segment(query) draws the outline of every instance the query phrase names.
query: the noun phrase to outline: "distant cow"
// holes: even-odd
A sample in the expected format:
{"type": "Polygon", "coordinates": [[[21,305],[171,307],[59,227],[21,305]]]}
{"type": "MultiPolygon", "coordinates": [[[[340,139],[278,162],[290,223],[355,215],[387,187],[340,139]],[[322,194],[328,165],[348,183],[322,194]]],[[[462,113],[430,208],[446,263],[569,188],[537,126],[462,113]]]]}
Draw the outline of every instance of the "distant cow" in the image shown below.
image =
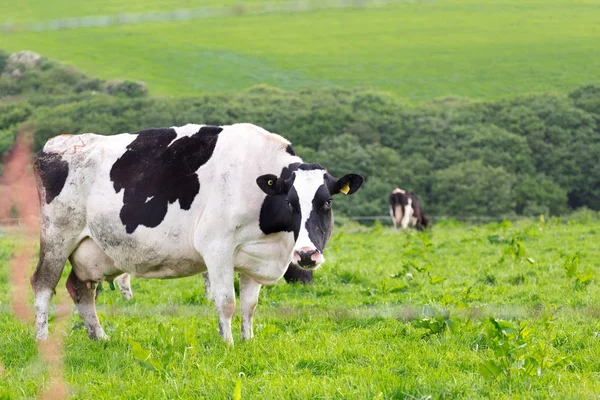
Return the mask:
{"type": "Polygon", "coordinates": [[[52,295],[68,258],[73,268],[67,280],[67,289],[74,301],[91,338],[107,338],[98,320],[95,307],[95,285],[104,280],[110,281],[124,273],[143,278],[171,278],[188,276],[207,271],[210,278],[211,293],[219,314],[220,333],[225,342],[232,343],[231,322],[235,307],[234,273],[239,272],[243,340],[253,337],[252,320],[261,285],[272,285],[282,277],[290,263],[308,270],[315,270],[324,261],[323,250],[333,230],[332,195],[355,193],[363,183],[361,175],[349,174],[337,179],[318,164],[305,164],[294,152],[289,141],[254,125],[206,126],[189,124],[182,127],[143,130],[139,132],[109,136],[90,134],[59,136],[48,141],[35,160],[34,165],[41,205],[41,237],[39,262],[31,281],[34,293],[37,340],[48,337],[48,310],[52,295]]]}
{"type": "Polygon", "coordinates": [[[399,226],[405,229],[413,225],[418,230],[423,230],[428,226],[429,222],[423,213],[420,203],[416,195],[403,189],[395,188],[389,197],[390,216],[391,216],[395,230],[399,226]]]}

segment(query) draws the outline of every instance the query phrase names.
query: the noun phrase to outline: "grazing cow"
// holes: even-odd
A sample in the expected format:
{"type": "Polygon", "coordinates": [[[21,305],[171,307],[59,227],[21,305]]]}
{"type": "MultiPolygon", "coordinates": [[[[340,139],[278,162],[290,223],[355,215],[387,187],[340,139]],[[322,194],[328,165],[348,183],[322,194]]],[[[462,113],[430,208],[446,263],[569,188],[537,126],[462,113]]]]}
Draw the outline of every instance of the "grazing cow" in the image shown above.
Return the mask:
{"type": "Polygon", "coordinates": [[[410,226],[415,226],[417,230],[422,230],[428,227],[429,221],[424,215],[419,201],[416,195],[403,189],[395,188],[389,197],[390,214],[395,228],[397,231],[399,224],[404,230],[410,226]]]}
{"type": "Polygon", "coordinates": [[[281,278],[290,263],[308,270],[316,269],[324,261],[323,250],[333,230],[332,195],[355,193],[363,183],[361,175],[349,174],[337,179],[317,164],[306,164],[295,154],[289,141],[252,124],[220,126],[189,125],[108,136],[92,134],[62,135],[48,141],[34,162],[41,207],[41,237],[39,262],[31,280],[34,293],[37,340],[48,337],[48,311],[51,298],[67,260],[71,261],[72,269],[66,284],[91,338],[107,338],[98,320],[95,307],[95,285],[104,280],[110,281],[124,273],[143,278],[172,278],[188,276],[207,271],[210,277],[211,293],[218,310],[220,333],[226,343],[232,344],[231,321],[235,308],[234,273],[239,272],[243,340],[253,337],[252,320],[261,285],[272,285],[281,278]]]}

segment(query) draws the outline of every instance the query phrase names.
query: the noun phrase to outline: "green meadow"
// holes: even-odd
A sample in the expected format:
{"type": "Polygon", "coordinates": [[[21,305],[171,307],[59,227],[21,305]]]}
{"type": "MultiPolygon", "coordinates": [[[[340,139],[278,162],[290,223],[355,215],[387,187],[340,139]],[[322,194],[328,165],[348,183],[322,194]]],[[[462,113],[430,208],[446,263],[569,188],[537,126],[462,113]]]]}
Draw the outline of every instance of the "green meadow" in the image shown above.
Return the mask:
{"type": "MultiPolygon", "coordinates": [[[[600,222],[597,214],[581,212],[568,220],[555,219],[468,225],[451,221],[438,221],[429,233],[401,232],[377,224],[369,228],[347,223],[337,228],[325,254],[327,259],[311,286],[281,283],[263,288],[255,320],[255,340],[245,343],[236,338],[235,348],[225,347],[218,334],[216,309],[204,299],[202,277],[159,281],[132,279],[134,299],[128,302],[105,286],[97,298],[101,321],[111,340],[97,343],[88,339],[79,316],[73,313],[64,324],[50,320],[51,335],[59,335],[64,343],[64,375],[73,398],[340,398],[593,398],[600,392],[599,299],[600,222]]],[[[13,255],[17,239],[13,231],[4,231],[0,244],[0,380],[0,398],[30,398],[49,386],[49,370],[36,349],[32,324],[24,324],[11,314],[7,262],[13,255]]],[[[233,331],[239,332],[240,318],[236,314],[233,331]]],[[[64,282],[60,282],[58,297],[65,296],[64,282]]]]}
{"type": "MultiPolygon", "coordinates": [[[[32,50],[104,79],[128,79],[146,81],[153,95],[186,96],[209,92],[236,91],[261,83],[290,90],[327,87],[365,87],[379,89],[417,101],[447,96],[493,99],[533,92],[566,92],[584,84],[599,82],[600,58],[600,6],[596,0],[505,0],[499,1],[440,0],[398,2],[385,7],[353,8],[259,15],[241,12],[224,17],[197,19],[184,22],[156,23],[38,32],[0,32],[0,47],[9,51],[32,50]]],[[[118,0],[81,2],[33,0],[21,3],[3,2],[0,6],[0,22],[23,23],[99,15],[116,15],[126,12],[161,12],[202,7],[234,7],[239,2],[191,2],[183,0],[159,1],[118,0]]]]}

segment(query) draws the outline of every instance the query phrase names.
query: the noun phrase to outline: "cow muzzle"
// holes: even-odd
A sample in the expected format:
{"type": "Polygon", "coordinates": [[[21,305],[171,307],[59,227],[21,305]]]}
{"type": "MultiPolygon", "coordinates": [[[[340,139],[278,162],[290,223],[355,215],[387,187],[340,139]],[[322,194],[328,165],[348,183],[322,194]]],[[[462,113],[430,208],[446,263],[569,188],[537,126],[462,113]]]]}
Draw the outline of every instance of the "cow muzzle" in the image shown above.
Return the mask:
{"type": "Polygon", "coordinates": [[[302,269],[309,270],[313,270],[319,267],[322,262],[324,262],[324,258],[321,252],[315,248],[307,247],[303,247],[294,251],[293,254],[292,263],[302,269]]]}

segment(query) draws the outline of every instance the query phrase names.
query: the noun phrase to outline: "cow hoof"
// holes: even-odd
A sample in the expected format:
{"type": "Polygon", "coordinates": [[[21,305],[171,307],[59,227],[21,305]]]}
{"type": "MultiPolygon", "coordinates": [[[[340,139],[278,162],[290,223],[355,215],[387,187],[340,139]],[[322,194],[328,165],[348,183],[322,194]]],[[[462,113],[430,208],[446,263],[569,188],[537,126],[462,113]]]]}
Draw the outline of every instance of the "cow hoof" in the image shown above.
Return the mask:
{"type": "Polygon", "coordinates": [[[109,336],[103,331],[96,333],[92,333],[88,335],[90,339],[96,340],[99,341],[106,341],[110,340],[109,336]]]}
{"type": "Polygon", "coordinates": [[[36,335],[36,342],[43,342],[48,340],[48,335],[47,333],[45,334],[36,335]]]}
{"type": "Polygon", "coordinates": [[[128,291],[121,291],[121,296],[127,300],[131,300],[133,297],[133,296],[132,292],[128,291]]]}

